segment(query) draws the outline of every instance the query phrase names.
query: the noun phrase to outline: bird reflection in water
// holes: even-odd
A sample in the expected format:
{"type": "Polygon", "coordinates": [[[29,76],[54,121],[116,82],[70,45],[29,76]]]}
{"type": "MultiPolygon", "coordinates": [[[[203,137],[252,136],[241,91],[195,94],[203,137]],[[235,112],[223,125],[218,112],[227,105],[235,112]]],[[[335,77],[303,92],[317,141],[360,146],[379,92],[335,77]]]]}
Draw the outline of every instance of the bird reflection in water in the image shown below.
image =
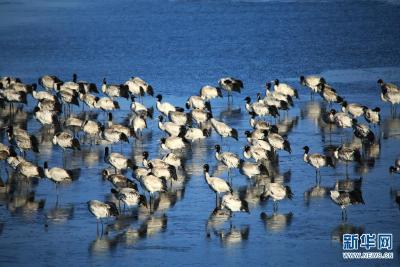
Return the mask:
{"type": "Polygon", "coordinates": [[[250,227],[249,225],[245,225],[238,227],[232,226],[232,223],[229,228],[230,229],[218,231],[218,235],[222,244],[225,246],[233,246],[241,244],[244,241],[248,240],[249,235],[250,231],[250,227]]]}
{"type": "Polygon", "coordinates": [[[400,189],[395,189],[391,188],[390,190],[390,194],[391,198],[393,198],[395,203],[398,205],[399,211],[400,209],[400,189]]]}
{"type": "Polygon", "coordinates": [[[211,237],[211,233],[213,233],[217,236],[219,231],[223,230],[225,223],[229,221],[232,215],[232,212],[226,209],[221,209],[220,207],[216,207],[210,214],[206,224],[206,235],[207,237],[211,237]]]}
{"type": "Polygon", "coordinates": [[[263,212],[260,215],[261,220],[264,222],[265,229],[268,231],[275,232],[279,232],[286,229],[291,224],[293,216],[293,213],[291,212],[285,214],[273,213],[271,215],[267,215],[267,213],[263,212]]]}
{"type": "Polygon", "coordinates": [[[59,224],[62,224],[67,222],[67,221],[72,219],[74,214],[74,205],[70,204],[63,207],[58,205],[51,209],[46,213],[46,219],[49,223],[49,221],[59,224]]]}
{"type": "Polygon", "coordinates": [[[304,193],[304,198],[305,204],[307,207],[309,206],[312,199],[320,199],[328,197],[332,188],[328,187],[321,186],[320,183],[317,183],[317,184],[311,187],[307,190],[304,193]]]}
{"type": "Polygon", "coordinates": [[[383,139],[396,138],[400,138],[400,118],[389,118],[389,117],[385,119],[381,125],[381,127],[382,135],[383,139]]]}
{"type": "Polygon", "coordinates": [[[364,227],[360,226],[356,226],[346,223],[342,223],[340,224],[332,230],[331,235],[331,240],[334,242],[338,242],[342,243],[343,241],[343,234],[358,234],[360,237],[364,232],[364,227]]]}

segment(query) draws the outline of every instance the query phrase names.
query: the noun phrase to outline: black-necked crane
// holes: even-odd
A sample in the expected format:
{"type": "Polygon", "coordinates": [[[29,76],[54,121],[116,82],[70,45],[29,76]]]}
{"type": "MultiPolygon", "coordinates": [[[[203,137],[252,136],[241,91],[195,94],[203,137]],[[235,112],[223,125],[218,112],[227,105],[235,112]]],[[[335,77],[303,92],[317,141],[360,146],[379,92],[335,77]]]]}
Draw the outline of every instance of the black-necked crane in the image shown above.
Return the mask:
{"type": "Polygon", "coordinates": [[[381,109],[378,107],[373,108],[375,109],[371,109],[367,107],[363,107],[364,115],[365,120],[369,123],[373,124],[375,128],[375,125],[380,125],[381,117],[380,113],[381,109]]]}
{"type": "Polygon", "coordinates": [[[298,99],[299,98],[297,89],[296,89],[292,86],[285,83],[281,83],[278,79],[276,79],[272,82],[274,82],[274,86],[273,87],[275,92],[276,92],[289,96],[293,98],[294,97],[298,99]]]}
{"type": "Polygon", "coordinates": [[[300,76],[300,83],[301,85],[309,88],[311,92],[311,98],[313,98],[314,94],[320,92],[320,89],[318,88],[318,84],[325,82],[324,78],[323,78],[319,76],[311,75],[309,76],[300,76]]]}
{"type": "Polygon", "coordinates": [[[291,188],[280,183],[275,182],[271,182],[265,186],[264,191],[261,195],[260,198],[262,200],[268,199],[270,196],[272,199],[274,204],[273,205],[273,209],[275,213],[278,209],[278,202],[286,198],[290,200],[293,198],[293,194],[291,188]]]}
{"type": "Polygon", "coordinates": [[[129,97],[129,90],[128,86],[122,84],[116,85],[118,84],[107,84],[106,78],[104,78],[103,81],[101,89],[103,93],[108,95],[108,96],[112,98],[117,97],[122,97],[128,99],[129,97]]]}
{"type": "Polygon", "coordinates": [[[321,180],[320,168],[328,166],[333,167],[335,167],[332,158],[318,153],[309,154],[309,150],[310,150],[308,146],[303,146],[304,151],[303,158],[304,162],[305,162],[315,168],[316,174],[316,184],[319,184],[321,180]],[[318,173],[320,178],[319,183],[318,180],[318,173]]]}
{"type": "Polygon", "coordinates": [[[247,201],[241,199],[237,196],[232,194],[232,192],[223,196],[221,203],[221,208],[230,210],[232,212],[245,212],[250,213],[250,212],[247,201]]]}
{"type": "Polygon", "coordinates": [[[187,141],[182,138],[178,136],[169,136],[171,137],[161,138],[160,141],[161,142],[160,146],[162,149],[167,150],[173,151],[176,150],[181,150],[185,148],[186,147],[186,143],[187,141]]]}
{"type": "Polygon", "coordinates": [[[341,103],[345,100],[336,92],[337,91],[325,83],[321,83],[318,85],[319,91],[319,93],[324,100],[329,103],[330,107],[332,104],[333,103],[341,103]]]}
{"type": "Polygon", "coordinates": [[[400,173],[400,158],[395,160],[394,165],[389,167],[389,172],[392,173],[400,173]]]}
{"type": "Polygon", "coordinates": [[[44,89],[49,90],[54,90],[56,89],[56,85],[62,83],[62,82],[57,76],[51,75],[44,75],[38,79],[38,84],[42,86],[44,89]]]}
{"type": "Polygon", "coordinates": [[[20,128],[16,128],[12,126],[11,126],[7,128],[8,139],[12,142],[11,143],[16,145],[20,151],[21,151],[24,155],[26,150],[31,150],[36,153],[39,153],[39,144],[37,139],[35,135],[30,135],[27,131],[20,128]]]}
{"type": "Polygon", "coordinates": [[[161,94],[160,94],[156,96],[157,102],[156,101],[156,106],[159,112],[166,116],[168,116],[171,111],[178,111],[183,112],[184,110],[184,109],[180,107],[176,107],[171,104],[172,103],[166,102],[161,102],[163,98],[161,94]]]}
{"type": "Polygon", "coordinates": [[[131,97],[131,110],[137,115],[145,115],[145,117],[147,117],[151,119],[153,119],[154,110],[153,106],[149,107],[147,107],[143,104],[139,102],[135,101],[135,97],[133,94],[131,97]]]}
{"type": "Polygon", "coordinates": [[[205,99],[204,99],[200,96],[194,95],[196,96],[190,96],[187,100],[185,104],[186,108],[189,109],[205,109],[206,107],[206,103],[205,99]]]}
{"type": "Polygon", "coordinates": [[[375,136],[371,129],[365,124],[359,123],[358,123],[357,119],[353,119],[353,130],[354,134],[356,137],[361,139],[363,143],[365,143],[372,144],[375,140],[375,136]]]}
{"type": "Polygon", "coordinates": [[[215,156],[216,160],[217,160],[223,163],[228,169],[228,178],[230,178],[230,169],[238,168],[240,163],[240,157],[237,155],[231,152],[222,152],[221,146],[217,144],[216,146],[215,144],[215,151],[216,149],[215,156]]]}
{"type": "Polygon", "coordinates": [[[207,85],[201,88],[199,93],[200,97],[208,101],[209,100],[219,97],[221,97],[222,99],[223,96],[220,88],[215,87],[207,85]]]}
{"type": "Polygon", "coordinates": [[[344,161],[346,165],[346,177],[348,173],[348,163],[352,161],[359,162],[361,161],[361,154],[359,150],[354,148],[348,147],[344,145],[339,146],[334,152],[334,157],[339,160],[344,161]]]}
{"type": "Polygon", "coordinates": [[[228,182],[223,179],[218,177],[210,176],[209,171],[209,166],[210,165],[207,164],[203,165],[204,178],[206,182],[212,191],[214,191],[216,198],[216,206],[218,206],[218,196],[221,194],[227,193],[231,193],[233,192],[231,186],[228,182]]]}
{"type": "Polygon", "coordinates": [[[189,141],[191,142],[195,142],[199,140],[203,140],[211,135],[211,132],[207,129],[202,129],[190,127],[192,128],[186,128],[184,138],[189,141]]]}
{"type": "Polygon", "coordinates": [[[136,206],[141,207],[139,206],[143,206],[147,208],[147,200],[145,196],[146,195],[141,195],[138,191],[133,188],[127,187],[123,187],[125,188],[116,188],[118,189],[113,188],[111,189],[111,193],[119,200],[117,201],[122,201],[124,204],[124,208],[125,210],[125,205],[129,208],[136,206]]]}
{"type": "Polygon", "coordinates": [[[221,142],[223,137],[224,138],[230,137],[238,141],[238,134],[237,130],[231,127],[223,122],[217,120],[212,117],[210,120],[212,126],[221,138],[221,142]]]}
{"type": "Polygon", "coordinates": [[[233,102],[232,93],[232,92],[236,92],[241,93],[241,89],[243,89],[243,83],[241,80],[230,77],[223,77],[225,78],[221,78],[218,82],[219,87],[220,87],[226,91],[228,92],[228,102],[229,104],[229,99],[230,97],[233,102]]]}
{"type": "Polygon", "coordinates": [[[268,170],[263,164],[246,161],[242,159],[240,159],[239,168],[239,172],[247,177],[251,179],[252,178],[256,176],[263,175],[269,176],[269,172],[268,170]]]}
{"type": "Polygon", "coordinates": [[[126,170],[124,169],[131,168],[132,170],[133,164],[132,160],[127,158],[121,154],[119,153],[114,152],[110,153],[109,147],[105,147],[104,154],[104,158],[105,162],[109,164],[115,168],[116,173],[120,173],[121,171],[122,170],[126,170]]]}
{"type": "Polygon", "coordinates": [[[342,108],[342,112],[347,112],[353,116],[353,118],[356,118],[361,116],[364,115],[364,106],[361,105],[357,103],[348,103],[347,101],[343,101],[341,104],[342,108]]]}
{"type": "Polygon", "coordinates": [[[171,136],[180,136],[184,135],[185,131],[184,127],[168,121],[164,122],[164,117],[160,115],[158,118],[158,128],[166,133],[171,136]]]}
{"type": "Polygon", "coordinates": [[[339,206],[341,207],[342,213],[342,220],[347,220],[347,207],[351,205],[360,204],[365,204],[364,200],[363,199],[361,190],[357,189],[354,189],[350,191],[340,191],[337,189],[335,189],[330,191],[330,196],[333,202],[339,206]]]}
{"type": "Polygon", "coordinates": [[[105,202],[105,203],[98,200],[92,200],[87,202],[88,208],[91,214],[95,216],[97,220],[97,234],[98,232],[98,223],[99,219],[102,225],[102,234],[103,232],[103,227],[104,227],[102,219],[110,217],[116,217],[120,214],[114,202],[105,202]]]}
{"type": "Polygon", "coordinates": [[[111,172],[109,169],[104,169],[102,172],[102,174],[103,178],[107,180],[116,188],[132,188],[136,190],[138,190],[138,188],[135,182],[127,178],[127,177],[122,174],[116,173],[111,172]]]}

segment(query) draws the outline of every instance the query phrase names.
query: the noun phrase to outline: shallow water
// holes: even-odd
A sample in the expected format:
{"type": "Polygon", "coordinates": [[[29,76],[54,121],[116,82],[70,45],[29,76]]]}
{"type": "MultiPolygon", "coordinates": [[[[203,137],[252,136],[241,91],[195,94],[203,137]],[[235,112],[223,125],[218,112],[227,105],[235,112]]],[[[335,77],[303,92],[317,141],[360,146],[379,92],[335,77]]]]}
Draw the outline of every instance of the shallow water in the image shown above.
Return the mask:
{"type": "MultiPolygon", "coordinates": [[[[14,75],[29,83],[35,82],[39,76],[50,73],[68,81],[73,71],[82,79],[99,83],[104,76],[111,82],[119,83],[133,76],[144,77],[166,100],[182,106],[188,95],[197,94],[201,86],[215,83],[219,78],[228,75],[242,79],[246,85],[242,95],[234,97],[234,105],[228,109],[225,98],[213,102],[213,112],[230,125],[238,129],[240,141],[225,140],[223,148],[241,155],[245,140],[243,133],[249,126],[243,98],[263,90],[264,81],[278,78],[299,88],[300,97],[282,125],[287,125],[292,155],[280,151],[278,171],[275,178],[290,185],[294,193],[293,201],[281,201],[277,215],[272,213],[272,202],[259,203],[259,187],[235,171],[233,181],[235,190],[250,202],[251,214],[236,214],[232,219],[219,225],[209,218],[215,206],[214,195],[205,183],[202,174],[202,165],[207,162],[216,175],[226,178],[228,173],[216,163],[212,147],[221,141],[216,134],[204,142],[193,145],[186,157],[187,180],[183,187],[162,195],[157,203],[157,212],[151,215],[142,210],[134,217],[108,221],[108,235],[97,237],[95,219],[87,210],[86,202],[91,199],[107,200],[111,185],[101,179],[100,171],[107,166],[103,160],[104,146],[83,146],[82,152],[66,152],[68,168],[81,168],[80,180],[60,188],[58,206],[54,184],[45,179],[29,188],[24,185],[11,195],[0,194],[0,265],[51,265],[59,264],[124,265],[138,263],[145,265],[293,265],[339,265],[348,264],[399,265],[400,247],[399,208],[394,200],[393,191],[400,189],[398,177],[389,175],[388,168],[400,154],[400,119],[389,118],[389,107],[380,100],[377,78],[400,83],[400,7],[388,1],[325,1],[321,3],[310,1],[193,2],[189,1],[120,1],[113,3],[98,1],[58,1],[0,1],[0,48],[0,75],[14,75]],[[350,102],[358,102],[372,107],[383,106],[383,124],[376,131],[381,137],[367,153],[368,160],[359,165],[349,165],[349,176],[353,179],[363,176],[362,189],[365,205],[350,207],[348,222],[342,222],[339,208],[325,195],[315,198],[315,171],[302,161],[302,146],[309,145],[312,152],[328,151],[343,142],[342,131],[334,130],[331,135],[321,124],[321,109],[327,108],[318,99],[310,102],[309,91],[300,87],[297,80],[301,74],[321,74],[350,102]],[[366,233],[391,232],[394,236],[394,261],[343,261],[340,240],[343,232],[366,233]]],[[[15,118],[40,138],[40,155],[27,154],[29,159],[40,164],[47,160],[50,166],[63,166],[62,151],[51,144],[51,136],[32,116],[20,110],[15,118]]],[[[138,161],[143,150],[150,151],[150,158],[160,156],[159,141],[161,133],[152,121],[142,143],[133,141],[122,147],[122,153],[138,161]]],[[[345,166],[340,164],[334,169],[323,169],[321,187],[329,192],[335,181],[345,177],[345,166]]],[[[119,100],[122,109],[115,113],[115,121],[121,122],[129,113],[129,101],[119,100]]],[[[31,97],[25,111],[30,111],[35,104],[31,97]]],[[[7,143],[5,133],[0,131],[1,142],[7,143]]],[[[154,105],[154,100],[146,97],[145,104],[154,105]]],[[[7,119],[7,112],[1,112],[2,123],[7,119]]],[[[6,174],[2,164],[1,177],[5,180],[6,174]]],[[[112,149],[119,152],[121,148],[118,143],[112,149]]]]}

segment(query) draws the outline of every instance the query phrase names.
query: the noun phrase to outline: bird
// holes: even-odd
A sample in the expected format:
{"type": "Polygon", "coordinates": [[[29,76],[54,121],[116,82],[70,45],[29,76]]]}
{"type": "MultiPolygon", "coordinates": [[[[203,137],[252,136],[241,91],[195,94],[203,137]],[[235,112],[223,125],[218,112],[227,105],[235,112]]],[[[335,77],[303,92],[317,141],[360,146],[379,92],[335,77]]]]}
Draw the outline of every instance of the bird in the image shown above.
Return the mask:
{"type": "Polygon", "coordinates": [[[320,168],[328,166],[333,167],[335,167],[332,158],[328,156],[322,155],[317,153],[311,154],[309,154],[309,150],[310,150],[308,146],[304,146],[303,148],[304,152],[303,157],[304,162],[308,163],[310,165],[315,168],[316,172],[316,184],[320,184],[318,182],[318,173],[320,176],[320,168]]]}
{"type": "Polygon", "coordinates": [[[208,120],[212,118],[211,109],[209,102],[207,102],[206,107],[206,109],[198,109],[196,108],[191,110],[190,113],[192,119],[196,122],[199,127],[203,127],[203,126],[208,120]]]}
{"type": "Polygon", "coordinates": [[[243,200],[242,200],[238,197],[232,194],[232,191],[231,193],[224,195],[222,199],[220,207],[223,209],[224,208],[229,210],[232,212],[243,212],[250,213],[247,201],[243,200]]]}
{"type": "Polygon", "coordinates": [[[90,144],[92,144],[93,140],[93,138],[98,137],[99,137],[100,134],[102,130],[102,126],[98,121],[92,120],[88,119],[90,120],[85,120],[82,124],[82,129],[85,134],[89,135],[90,139],[90,144]]]}
{"type": "Polygon", "coordinates": [[[274,149],[275,150],[284,150],[291,154],[291,147],[289,141],[284,139],[281,135],[278,134],[278,128],[274,125],[272,125],[270,130],[268,134],[267,139],[269,143],[274,149]]]}
{"type": "Polygon", "coordinates": [[[59,122],[58,117],[56,113],[52,111],[45,110],[41,111],[39,107],[35,107],[33,110],[34,117],[42,124],[45,125],[54,125],[59,124],[59,122]]]}
{"type": "Polygon", "coordinates": [[[239,156],[231,152],[222,152],[221,147],[221,146],[217,144],[214,148],[215,148],[215,156],[216,160],[222,162],[228,169],[228,177],[230,177],[230,169],[237,168],[238,168],[240,163],[240,159],[239,156]]]}
{"type": "Polygon", "coordinates": [[[108,96],[112,98],[115,97],[122,97],[128,99],[129,97],[129,87],[125,85],[122,84],[118,85],[114,84],[108,85],[106,79],[107,78],[103,78],[103,81],[101,89],[103,93],[107,94],[108,96]]]}
{"type": "Polygon", "coordinates": [[[244,159],[240,159],[239,168],[239,172],[249,178],[252,178],[259,175],[264,175],[269,176],[269,174],[268,170],[263,164],[255,163],[243,160],[244,159]]]}
{"type": "Polygon", "coordinates": [[[175,167],[176,168],[184,168],[184,164],[179,156],[171,152],[167,154],[162,158],[162,161],[166,163],[175,167]]]}
{"type": "Polygon", "coordinates": [[[206,108],[206,103],[205,99],[200,96],[194,95],[195,96],[190,96],[187,100],[185,104],[186,108],[189,109],[202,109],[206,108]]]}
{"type": "Polygon", "coordinates": [[[42,86],[43,88],[47,90],[52,90],[57,88],[55,86],[60,83],[62,83],[62,82],[57,76],[51,75],[44,75],[38,79],[38,84],[42,86]]]}
{"type": "Polygon", "coordinates": [[[400,88],[396,85],[392,83],[385,83],[382,79],[378,79],[377,84],[378,82],[378,84],[381,88],[382,89],[386,88],[385,89],[390,92],[395,92],[400,90],[400,88]]]}
{"type": "Polygon", "coordinates": [[[391,173],[400,173],[400,158],[398,159],[396,159],[394,165],[392,166],[390,166],[389,171],[391,173]]]}
{"type": "Polygon", "coordinates": [[[263,163],[264,161],[268,161],[272,157],[268,150],[265,150],[264,148],[257,146],[250,145],[246,145],[244,148],[243,154],[246,159],[248,159],[253,158],[256,162],[263,163]]]}
{"type": "Polygon", "coordinates": [[[167,191],[167,183],[165,177],[158,177],[153,174],[151,172],[146,175],[139,177],[134,176],[133,178],[138,180],[141,184],[142,188],[148,192],[150,196],[150,208],[153,197],[154,193],[165,192],[167,191]]]}
{"type": "Polygon", "coordinates": [[[123,134],[127,137],[131,137],[130,136],[136,137],[135,131],[124,125],[115,123],[113,121],[113,116],[111,112],[108,113],[107,129],[109,129],[115,132],[117,132],[123,134]]]}
{"type": "Polygon", "coordinates": [[[215,87],[207,85],[205,86],[204,86],[200,89],[199,96],[205,100],[210,100],[218,97],[222,98],[223,96],[220,88],[219,87],[215,87]]]}
{"type": "Polygon", "coordinates": [[[225,78],[221,78],[218,82],[219,87],[223,89],[228,92],[228,100],[229,102],[229,98],[232,97],[232,92],[236,92],[241,93],[241,89],[243,88],[243,83],[241,80],[230,77],[223,77],[225,78]]]}
{"type": "Polygon", "coordinates": [[[248,95],[244,100],[246,101],[246,105],[245,106],[250,115],[263,117],[264,116],[271,116],[275,118],[275,117],[279,116],[279,112],[276,106],[272,105],[272,106],[267,105],[263,102],[259,102],[251,103],[251,99],[248,95]]]}
{"type": "Polygon", "coordinates": [[[197,140],[202,140],[210,136],[211,132],[207,129],[191,128],[189,128],[185,130],[185,133],[184,138],[189,141],[194,142],[199,141],[197,140]]]}
{"type": "Polygon", "coordinates": [[[396,108],[397,110],[396,104],[397,106],[400,102],[400,90],[398,89],[397,91],[392,89],[390,89],[387,87],[382,87],[381,92],[381,99],[386,102],[389,102],[391,105],[391,114],[394,115],[396,114],[396,108]]]}
{"type": "Polygon", "coordinates": [[[149,159],[149,155],[148,151],[144,151],[142,154],[142,158],[143,156],[142,162],[143,166],[147,167],[149,164],[150,163],[151,163],[153,167],[162,168],[168,168],[170,164],[169,164],[163,160],[158,158],[153,159],[149,159]]]}
{"type": "Polygon", "coordinates": [[[269,130],[271,125],[267,122],[262,120],[256,120],[255,118],[256,114],[252,113],[251,116],[249,123],[252,128],[254,129],[269,130]]]}
{"type": "Polygon", "coordinates": [[[313,98],[313,95],[320,92],[320,89],[318,88],[318,84],[326,82],[325,81],[325,79],[323,77],[311,75],[312,76],[300,76],[300,84],[307,87],[311,90],[311,98],[313,98]]]}
{"type": "Polygon", "coordinates": [[[182,138],[178,136],[171,136],[166,138],[165,137],[161,138],[160,141],[161,142],[160,147],[165,150],[169,150],[172,151],[177,150],[181,150],[185,148],[186,146],[185,142],[188,142],[182,138]]]}
{"type": "Polygon", "coordinates": [[[361,190],[357,189],[355,189],[351,191],[340,191],[335,189],[330,191],[330,196],[333,202],[341,207],[342,213],[342,220],[347,220],[347,207],[351,205],[360,204],[365,204],[364,200],[363,199],[361,190]]]}
{"type": "Polygon", "coordinates": [[[183,112],[184,110],[184,109],[180,107],[176,107],[171,104],[168,102],[161,102],[163,98],[161,94],[160,94],[156,96],[157,102],[156,101],[156,106],[159,112],[166,116],[168,116],[171,111],[178,111],[183,112]]]}
{"type": "Polygon", "coordinates": [[[190,125],[191,125],[191,115],[192,114],[183,112],[177,111],[170,111],[168,115],[169,120],[174,123],[181,126],[190,125]]]}
{"type": "Polygon", "coordinates": [[[105,162],[109,164],[115,168],[116,173],[120,173],[121,170],[126,170],[124,169],[131,168],[132,170],[133,164],[133,163],[131,159],[127,159],[126,157],[119,153],[114,152],[110,153],[109,147],[105,147],[104,154],[104,158],[105,162]]]}
{"type": "Polygon", "coordinates": [[[185,130],[183,126],[176,124],[173,122],[168,121],[164,122],[164,117],[160,115],[158,118],[158,128],[163,131],[164,131],[171,136],[183,136],[185,132],[185,130]]]}
{"type": "Polygon", "coordinates": [[[145,114],[141,114],[139,115],[132,116],[134,117],[129,120],[131,120],[130,124],[134,131],[136,136],[139,134],[141,137],[143,130],[147,128],[147,123],[146,119],[145,114]]]}
{"type": "Polygon", "coordinates": [[[216,206],[218,206],[218,196],[221,194],[228,193],[232,193],[233,191],[231,185],[226,181],[221,178],[217,177],[210,176],[209,171],[209,166],[208,164],[204,164],[203,166],[204,178],[210,189],[215,192],[216,200],[216,206]]]}
{"type": "Polygon", "coordinates": [[[105,202],[105,203],[98,200],[91,200],[87,202],[89,212],[96,217],[97,221],[97,233],[98,231],[98,223],[99,219],[102,225],[102,234],[103,232],[103,227],[104,227],[102,219],[110,217],[116,217],[120,214],[114,202],[105,202]]]}
{"type": "MultiPolygon", "coordinates": [[[[97,102],[99,99],[100,98],[92,94],[88,93],[86,93],[82,88],[79,93],[79,98],[88,108],[93,110],[99,108],[99,106],[97,103],[97,102]]],[[[83,110],[85,106],[83,104],[83,110]]]]}
{"type": "Polygon", "coordinates": [[[278,202],[286,198],[290,200],[293,198],[293,194],[291,188],[288,186],[286,186],[276,182],[272,182],[265,186],[264,191],[261,195],[260,198],[262,201],[270,197],[273,199],[273,209],[275,213],[278,209],[278,202]]]}
{"type": "Polygon", "coordinates": [[[72,182],[72,181],[77,179],[76,172],[75,173],[71,170],[66,170],[62,168],[58,167],[54,167],[50,168],[48,167],[48,163],[49,162],[45,161],[43,166],[44,169],[44,173],[46,177],[57,184],[63,183],[67,183],[72,182]]]}
{"type": "Polygon", "coordinates": [[[332,109],[330,112],[336,125],[337,126],[341,128],[352,128],[353,124],[352,118],[347,114],[343,112],[336,112],[336,110],[332,109]]]}
{"type": "MultiPolygon", "coordinates": [[[[113,128],[105,128],[104,125],[101,125],[100,128],[101,132],[100,135],[102,138],[108,142],[113,143],[121,142],[121,146],[122,146],[122,142],[130,143],[129,142],[128,136],[124,133],[113,128]]],[[[137,137],[136,136],[133,130],[131,131],[129,130],[131,136],[137,137]]]]}
{"type": "Polygon", "coordinates": [[[113,173],[108,169],[104,169],[102,172],[102,174],[103,178],[107,180],[116,188],[132,188],[136,190],[138,190],[138,188],[135,182],[129,179],[125,176],[121,174],[117,173],[113,173]]]}
{"type": "Polygon", "coordinates": [[[178,179],[176,169],[174,166],[168,164],[167,166],[153,166],[153,165],[150,161],[147,166],[150,169],[151,173],[160,178],[163,177],[166,179],[171,179],[176,180],[178,179]]]}
{"type": "Polygon", "coordinates": [[[331,87],[324,83],[319,83],[318,86],[320,95],[324,98],[323,99],[331,105],[333,103],[331,102],[337,103],[341,103],[345,100],[340,96],[339,96],[337,92],[331,87]]]}
{"type": "Polygon", "coordinates": [[[154,108],[152,107],[150,107],[148,108],[141,103],[135,101],[135,97],[133,94],[131,97],[131,110],[137,115],[144,115],[149,118],[152,119],[153,119],[154,108]]]}
{"type": "Polygon", "coordinates": [[[135,206],[143,206],[147,208],[147,200],[145,196],[140,194],[138,191],[132,188],[128,187],[123,187],[125,188],[120,188],[116,189],[112,187],[111,192],[118,200],[123,202],[128,208],[135,206]]]}
{"type": "Polygon", "coordinates": [[[370,109],[370,108],[364,106],[363,108],[364,116],[365,120],[369,123],[371,123],[374,125],[380,125],[381,118],[380,111],[381,111],[379,107],[375,107],[374,109],[370,109]]]}
{"type": "Polygon", "coordinates": [[[54,145],[56,145],[60,146],[63,150],[68,149],[77,150],[81,150],[80,144],[78,139],[73,137],[70,133],[63,131],[61,132],[59,132],[54,135],[52,141],[54,145]]]}
{"type": "Polygon", "coordinates": [[[361,139],[363,143],[367,143],[371,144],[374,142],[375,138],[375,136],[371,129],[365,124],[359,123],[358,123],[357,119],[353,119],[352,124],[353,122],[353,130],[354,134],[356,137],[361,139]]]}
{"type": "Polygon", "coordinates": [[[361,116],[364,115],[364,106],[361,105],[356,103],[347,103],[347,101],[343,101],[341,104],[342,108],[342,112],[347,112],[353,116],[353,118],[356,118],[361,116]]]}
{"type": "Polygon", "coordinates": [[[18,164],[16,168],[16,172],[26,177],[27,178],[44,178],[45,176],[43,168],[36,165],[26,160],[24,160],[18,164]]]}
{"type": "Polygon", "coordinates": [[[141,97],[147,94],[151,96],[153,96],[154,92],[154,90],[152,86],[150,85],[145,81],[139,77],[131,77],[129,80],[124,83],[124,85],[128,86],[129,91],[133,96],[137,96],[141,97]]]}
{"type": "Polygon", "coordinates": [[[210,120],[212,126],[219,135],[220,135],[222,141],[222,138],[231,137],[236,140],[238,141],[238,134],[237,130],[229,126],[223,122],[217,120],[212,117],[210,120]]]}
{"type": "Polygon", "coordinates": [[[30,135],[27,131],[17,127],[17,128],[10,126],[7,129],[7,133],[9,141],[10,141],[17,146],[20,151],[25,154],[25,151],[30,150],[31,150],[36,153],[39,153],[39,143],[35,135],[30,135]]]}
{"type": "Polygon", "coordinates": [[[298,91],[293,87],[285,83],[279,83],[281,82],[277,79],[276,79],[272,82],[274,82],[274,91],[291,97],[299,98],[298,91]]]}
{"type": "Polygon", "coordinates": [[[120,109],[119,103],[116,101],[108,97],[96,97],[95,99],[96,101],[94,105],[95,108],[100,109],[104,111],[110,111],[118,109],[120,109]]]}
{"type": "MultiPolygon", "coordinates": [[[[280,109],[288,111],[294,104],[292,97],[281,93],[276,91],[272,91],[272,92],[268,89],[266,89],[266,96],[263,100],[263,102],[270,106],[274,106],[280,109]]],[[[270,84],[268,82],[269,86],[270,88],[270,84]]]]}
{"type": "Polygon", "coordinates": [[[346,175],[348,172],[348,162],[354,161],[359,162],[361,161],[361,154],[359,150],[358,149],[354,149],[350,147],[344,146],[346,145],[340,145],[334,152],[334,156],[335,158],[345,162],[346,164],[346,175]]]}

